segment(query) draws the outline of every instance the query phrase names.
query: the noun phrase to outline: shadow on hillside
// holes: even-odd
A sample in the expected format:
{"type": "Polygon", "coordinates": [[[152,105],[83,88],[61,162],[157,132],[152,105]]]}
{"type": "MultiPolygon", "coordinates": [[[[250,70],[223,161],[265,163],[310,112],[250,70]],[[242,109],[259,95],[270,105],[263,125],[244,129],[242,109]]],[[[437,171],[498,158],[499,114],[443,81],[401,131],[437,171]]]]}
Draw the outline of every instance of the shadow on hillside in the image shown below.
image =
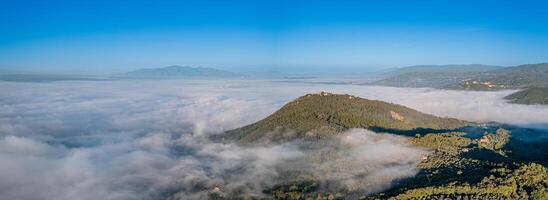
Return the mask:
{"type": "Polygon", "coordinates": [[[511,137],[509,142],[505,145],[503,149],[507,152],[508,158],[512,160],[527,163],[532,162],[540,164],[544,166],[544,167],[548,167],[548,140],[547,139],[536,141],[522,140],[518,138],[511,137]]]}
{"type": "Polygon", "coordinates": [[[370,130],[376,132],[381,132],[394,134],[398,135],[409,136],[415,136],[418,134],[423,135],[431,133],[441,133],[460,132],[464,132],[464,131],[468,132],[472,129],[477,129],[477,126],[466,126],[454,129],[443,129],[421,128],[417,128],[408,130],[396,129],[387,128],[375,126],[374,126],[367,128],[370,130]]]}
{"type": "Polygon", "coordinates": [[[492,168],[503,167],[513,167],[511,160],[490,150],[480,149],[477,148],[460,155],[461,160],[457,163],[442,167],[427,169],[420,169],[416,176],[410,178],[399,180],[393,183],[393,187],[384,193],[390,195],[399,194],[410,189],[437,186],[441,186],[456,183],[474,185],[482,181],[484,177],[488,177],[492,168]],[[479,160],[482,162],[468,162],[471,160],[479,160]]]}
{"type": "Polygon", "coordinates": [[[459,155],[460,161],[454,164],[443,167],[427,169],[420,169],[416,176],[394,182],[393,187],[384,193],[390,196],[395,194],[399,194],[410,189],[437,186],[441,186],[455,183],[475,185],[482,181],[482,179],[491,175],[491,169],[500,168],[514,169],[519,167],[520,163],[528,163],[532,162],[540,164],[547,168],[548,158],[548,147],[546,140],[541,140],[533,141],[527,140],[525,141],[518,138],[511,137],[508,143],[501,149],[506,155],[501,154],[496,151],[482,148],[474,148],[476,144],[472,144],[467,148],[471,151],[464,152],[459,155]]]}

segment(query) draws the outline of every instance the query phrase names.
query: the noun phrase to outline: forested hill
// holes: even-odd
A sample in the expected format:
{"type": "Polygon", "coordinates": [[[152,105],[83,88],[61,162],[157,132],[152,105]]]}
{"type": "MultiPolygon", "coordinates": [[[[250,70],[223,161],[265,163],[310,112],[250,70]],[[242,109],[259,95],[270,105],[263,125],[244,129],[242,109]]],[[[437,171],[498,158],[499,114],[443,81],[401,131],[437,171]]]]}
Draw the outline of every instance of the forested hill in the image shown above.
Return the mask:
{"type": "Polygon", "coordinates": [[[296,138],[319,139],[335,134],[350,128],[363,128],[378,131],[406,134],[414,134],[418,132],[453,129],[466,126],[468,122],[450,118],[442,118],[419,112],[410,108],[395,104],[379,101],[365,99],[349,95],[341,95],[322,92],[315,94],[308,94],[298,98],[290,102],[268,117],[253,124],[244,127],[229,131],[222,136],[226,140],[235,140],[243,142],[264,141],[274,141],[278,142],[291,140],[296,138]]]}
{"type": "Polygon", "coordinates": [[[448,86],[457,84],[461,81],[473,77],[478,74],[485,72],[501,69],[504,67],[496,66],[474,64],[476,65],[419,65],[400,68],[394,70],[383,74],[385,78],[375,82],[376,85],[381,85],[399,87],[424,87],[443,88],[448,86]]]}
{"type": "Polygon", "coordinates": [[[531,87],[533,88],[528,88],[514,93],[505,97],[505,99],[509,100],[511,103],[522,104],[532,105],[536,104],[543,105],[548,105],[548,87],[531,87]]]}
{"type": "Polygon", "coordinates": [[[530,87],[548,87],[548,63],[540,63],[536,64],[531,64],[508,67],[501,67],[481,65],[452,65],[430,66],[415,66],[403,68],[385,74],[385,78],[375,82],[372,84],[400,87],[425,87],[462,90],[492,90],[515,89],[522,89],[530,87]]]}
{"type": "Polygon", "coordinates": [[[548,63],[541,63],[537,64],[533,64],[523,65],[485,72],[477,75],[466,80],[461,81],[455,88],[459,89],[478,90],[488,90],[511,89],[534,87],[544,87],[548,86],[548,63]]]}

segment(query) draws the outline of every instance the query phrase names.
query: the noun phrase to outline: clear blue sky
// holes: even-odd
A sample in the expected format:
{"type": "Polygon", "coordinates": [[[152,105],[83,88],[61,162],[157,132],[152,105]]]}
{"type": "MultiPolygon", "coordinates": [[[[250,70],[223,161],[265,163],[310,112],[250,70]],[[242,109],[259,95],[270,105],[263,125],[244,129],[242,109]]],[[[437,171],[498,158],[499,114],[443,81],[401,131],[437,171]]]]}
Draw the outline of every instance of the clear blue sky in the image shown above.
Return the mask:
{"type": "Polygon", "coordinates": [[[0,0],[0,70],[16,70],[44,72],[111,73],[138,68],[177,65],[206,66],[239,71],[300,70],[374,69],[419,64],[458,64],[474,63],[504,65],[544,62],[548,62],[548,3],[541,1],[389,1],[264,1],[260,0],[250,1],[142,1],[138,0],[116,1],[67,1],[0,0]]]}

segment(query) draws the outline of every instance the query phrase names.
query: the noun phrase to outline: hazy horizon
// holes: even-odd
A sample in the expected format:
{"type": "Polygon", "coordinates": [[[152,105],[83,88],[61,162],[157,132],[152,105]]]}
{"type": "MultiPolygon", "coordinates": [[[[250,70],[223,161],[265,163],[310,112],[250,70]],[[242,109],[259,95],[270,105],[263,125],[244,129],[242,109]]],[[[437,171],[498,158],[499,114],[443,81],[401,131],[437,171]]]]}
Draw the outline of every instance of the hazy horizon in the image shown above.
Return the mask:
{"type": "MultiPolygon", "coordinates": [[[[197,68],[209,68],[232,72],[239,74],[246,75],[277,73],[284,75],[316,75],[324,73],[329,73],[335,75],[339,75],[360,74],[364,75],[371,74],[379,74],[407,67],[422,66],[438,66],[440,67],[456,65],[465,66],[479,65],[503,67],[513,67],[514,65],[510,66],[506,66],[483,64],[478,63],[458,64],[451,63],[449,64],[422,64],[399,66],[385,67],[371,66],[372,67],[357,66],[292,66],[273,68],[241,68],[233,68],[210,66],[195,66],[179,64],[175,64],[162,66],[136,67],[125,69],[120,69],[112,71],[98,71],[76,70],[54,70],[18,69],[0,69],[0,74],[25,74],[48,75],[73,75],[96,76],[120,75],[132,71],[144,69],[159,69],[167,67],[174,66],[197,68]]],[[[530,64],[539,64],[537,63],[524,63],[515,66],[530,64]]]]}
{"type": "Polygon", "coordinates": [[[372,71],[412,65],[477,64],[508,66],[548,62],[548,22],[545,2],[522,1],[518,3],[494,1],[461,1],[457,2],[439,1],[408,2],[404,1],[351,1],[342,3],[307,1],[229,1],[183,1],[177,2],[111,1],[75,2],[61,0],[50,2],[32,2],[8,1],[0,9],[0,60],[0,70],[52,73],[107,74],[125,72],[133,69],[181,65],[210,67],[237,72],[258,71],[372,71]]]}
{"type": "Polygon", "coordinates": [[[0,9],[0,200],[98,200],[312,199],[545,199],[548,195],[548,26],[548,1],[516,0],[449,1],[445,0],[368,0],[330,1],[314,0],[198,0],[158,1],[134,0],[50,0],[46,1],[4,0],[0,9]]]}

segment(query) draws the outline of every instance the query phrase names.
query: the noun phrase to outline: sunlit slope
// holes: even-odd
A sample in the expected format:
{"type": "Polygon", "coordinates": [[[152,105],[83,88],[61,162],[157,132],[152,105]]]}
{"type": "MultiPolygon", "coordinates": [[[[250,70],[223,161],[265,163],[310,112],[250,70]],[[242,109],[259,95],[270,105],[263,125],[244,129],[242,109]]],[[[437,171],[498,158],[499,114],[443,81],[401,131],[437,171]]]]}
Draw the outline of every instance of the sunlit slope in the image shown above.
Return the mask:
{"type": "Polygon", "coordinates": [[[365,99],[349,95],[343,95],[326,93],[322,92],[317,94],[308,94],[298,98],[290,102],[268,117],[253,124],[244,127],[229,131],[222,137],[226,139],[242,141],[285,141],[297,138],[320,139],[350,128],[363,128],[378,131],[412,134],[428,129],[428,131],[437,130],[455,129],[467,125],[467,122],[450,118],[442,118],[419,112],[410,108],[395,104],[379,101],[365,99]]]}

